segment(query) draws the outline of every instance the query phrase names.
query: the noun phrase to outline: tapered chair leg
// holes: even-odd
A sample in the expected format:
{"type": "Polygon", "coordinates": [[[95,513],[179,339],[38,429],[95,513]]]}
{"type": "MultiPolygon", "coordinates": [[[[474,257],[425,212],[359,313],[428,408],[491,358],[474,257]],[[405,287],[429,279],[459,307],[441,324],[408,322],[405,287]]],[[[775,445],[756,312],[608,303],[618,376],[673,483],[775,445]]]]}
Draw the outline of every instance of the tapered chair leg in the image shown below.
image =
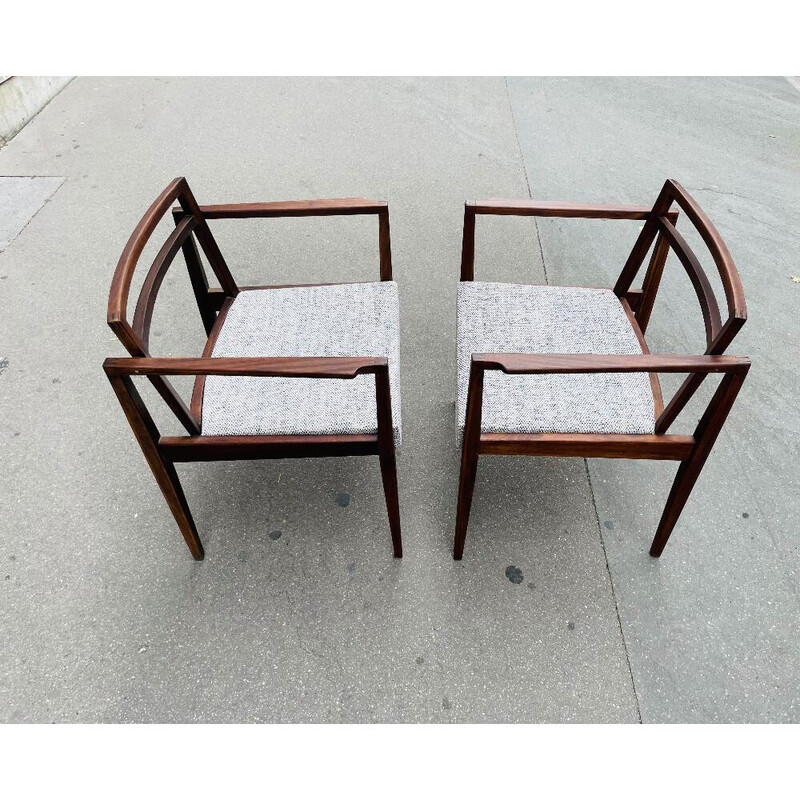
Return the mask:
{"type": "Polygon", "coordinates": [[[680,464],[654,539],[649,552],[652,557],[659,557],[662,553],[724,423],[749,369],[749,365],[740,371],[725,375],[697,426],[694,435],[696,444],[690,457],[680,464]]]}
{"type": "Polygon", "coordinates": [[[390,441],[388,445],[379,447],[379,458],[384,491],[395,558],[401,558],[403,554],[401,533],[398,486],[394,442],[390,441]]]}
{"type": "Polygon", "coordinates": [[[155,467],[148,457],[150,464],[163,495],[171,510],[186,543],[194,559],[200,561],[204,559],[204,549],[201,542],[184,493],[174,466],[172,463],[161,460],[160,465],[155,467]]]}
{"type": "Polygon", "coordinates": [[[649,552],[652,557],[659,557],[662,553],[702,469],[702,464],[690,459],[681,463],[679,467],[656,533],[649,552]]]}
{"type": "Polygon", "coordinates": [[[462,560],[476,476],[482,420],[482,407],[483,369],[473,362],[470,368],[469,384],[463,437],[455,536],[453,556],[455,560],[462,560]]]}
{"type": "Polygon", "coordinates": [[[130,377],[109,375],[109,379],[140,446],[194,559],[199,561],[204,559],[204,551],[184,493],[174,466],[171,462],[164,459],[158,448],[159,432],[130,377]]]}
{"type": "Polygon", "coordinates": [[[453,556],[455,560],[462,560],[463,554],[477,471],[478,459],[477,453],[471,454],[466,446],[462,449],[462,456],[460,473],[455,536],[453,556]]]}
{"type": "Polygon", "coordinates": [[[395,559],[403,556],[402,546],[395,448],[388,366],[375,374],[379,458],[395,559]]]}

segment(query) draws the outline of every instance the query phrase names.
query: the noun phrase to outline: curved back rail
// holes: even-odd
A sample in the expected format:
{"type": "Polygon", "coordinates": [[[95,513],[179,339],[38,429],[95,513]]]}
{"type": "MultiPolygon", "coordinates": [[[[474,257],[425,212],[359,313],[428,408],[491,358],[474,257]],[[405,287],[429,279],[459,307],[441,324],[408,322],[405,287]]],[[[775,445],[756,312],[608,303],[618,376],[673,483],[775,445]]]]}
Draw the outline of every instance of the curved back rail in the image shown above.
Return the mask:
{"type": "Polygon", "coordinates": [[[708,354],[722,354],[746,320],[746,305],[741,280],[730,253],[721,236],[706,214],[679,183],[667,179],[645,223],[614,288],[616,294],[623,297],[628,291],[654,241],[656,246],[643,283],[642,299],[637,309],[637,320],[644,331],[658,288],[663,262],[669,249],[673,249],[690,277],[701,304],[706,328],[708,354]],[[722,324],[717,302],[708,280],[697,258],[682,235],[676,229],[669,212],[673,203],[677,204],[690,220],[706,244],[718,270],[725,294],[729,318],[722,324]]]}
{"type": "Polygon", "coordinates": [[[701,307],[706,333],[706,343],[709,347],[719,334],[722,326],[719,306],[708,278],[694,253],[684,238],[666,217],[660,215],[657,220],[661,235],[665,238],[670,247],[676,254],[688,274],[696,293],[701,307]]]}
{"type": "Polygon", "coordinates": [[[136,316],[133,327],[127,322],[127,303],[132,279],[140,256],[158,224],[174,202],[178,201],[185,214],[183,225],[176,228],[158,254],[142,289],[142,294],[151,311],[154,299],[147,296],[152,293],[156,294],[166,272],[178,250],[192,233],[196,235],[212,269],[226,294],[236,296],[238,289],[185,179],[180,177],[170,183],[148,209],[129,238],[121,255],[113,277],[109,295],[108,310],[108,324],[132,355],[140,355],[137,351],[146,350],[146,345],[142,340],[141,331],[150,324],[145,311],[139,314],[140,331],[136,331],[136,316]],[[188,218],[193,222],[184,222],[188,218]]]}
{"type": "Polygon", "coordinates": [[[144,281],[135,310],[133,325],[133,330],[143,344],[145,350],[149,349],[149,338],[151,321],[156,297],[168,269],[177,253],[196,226],[196,221],[194,217],[189,216],[183,218],[169,236],[156,257],[144,281]]]}
{"type": "MultiPolygon", "coordinates": [[[[656,242],[651,260],[644,278],[641,299],[635,311],[637,322],[643,333],[646,329],[658,289],[663,268],[669,249],[673,250],[686,270],[695,290],[702,310],[706,334],[706,355],[719,355],[723,354],[747,319],[746,303],[740,277],[725,242],[706,214],[680,184],[667,179],[648,217],[614,288],[615,293],[621,297],[626,295],[652,244],[656,242]],[[718,303],[707,277],[694,253],[668,216],[673,203],[677,204],[690,220],[706,245],[717,267],[725,294],[728,315],[726,321],[722,322],[718,303]]],[[[656,425],[656,433],[665,433],[703,382],[704,374],[689,375],[661,414],[656,425]]]]}
{"type": "MultiPolygon", "coordinates": [[[[236,296],[238,289],[188,185],[185,178],[179,177],[171,182],[148,209],[131,235],[121,255],[113,277],[109,295],[107,322],[132,357],[149,357],[149,333],[154,304],[165,275],[178,251],[194,243],[189,240],[195,234],[226,296],[236,296]],[[145,279],[136,307],[132,326],[127,320],[127,304],[133,275],[144,248],[162,218],[177,200],[185,216],[180,220],[158,253],[145,279]]],[[[199,422],[164,376],[152,375],[149,380],[189,433],[198,435],[200,428],[199,422]]],[[[194,285],[197,276],[192,276],[194,285]]]]}

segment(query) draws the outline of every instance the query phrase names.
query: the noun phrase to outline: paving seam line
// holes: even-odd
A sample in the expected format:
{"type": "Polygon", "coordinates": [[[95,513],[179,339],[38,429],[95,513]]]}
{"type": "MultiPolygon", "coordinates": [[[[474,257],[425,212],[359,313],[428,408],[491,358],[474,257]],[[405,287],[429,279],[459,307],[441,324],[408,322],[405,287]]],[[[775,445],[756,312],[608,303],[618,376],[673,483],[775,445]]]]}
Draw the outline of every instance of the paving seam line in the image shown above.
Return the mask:
{"type": "MultiPolygon", "coordinates": [[[[613,578],[611,573],[594,491],[588,464],[588,458],[583,458],[584,464],[599,536],[609,581],[619,630],[623,645],[628,672],[634,697],[637,717],[640,724],[642,723],[641,711],[630,659],[617,601],[613,578]]],[[[527,168],[520,140],[510,92],[508,85],[508,78],[504,76],[504,79],[512,123],[529,199],[533,199],[532,196],[527,168]]],[[[549,284],[540,231],[536,217],[533,217],[540,252],[545,281],[548,286],[549,284]]],[[[790,81],[800,92],[800,80],[796,83],[790,81]]]]}

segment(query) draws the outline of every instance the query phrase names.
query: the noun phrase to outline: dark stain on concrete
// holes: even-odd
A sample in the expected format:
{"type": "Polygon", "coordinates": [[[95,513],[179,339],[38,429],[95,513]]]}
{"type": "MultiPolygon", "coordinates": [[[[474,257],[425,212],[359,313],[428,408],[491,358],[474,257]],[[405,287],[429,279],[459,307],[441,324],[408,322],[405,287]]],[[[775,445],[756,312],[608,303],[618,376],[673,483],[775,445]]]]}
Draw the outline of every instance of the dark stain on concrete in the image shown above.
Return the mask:
{"type": "Polygon", "coordinates": [[[277,530],[270,532],[268,535],[271,540],[276,541],[281,538],[282,534],[282,530],[277,530]]]}
{"type": "Polygon", "coordinates": [[[749,513],[747,512],[743,512],[742,514],[742,518],[747,519],[749,518],[749,513]]]}
{"type": "Polygon", "coordinates": [[[521,570],[515,566],[511,565],[505,569],[505,575],[508,579],[508,580],[514,584],[519,584],[523,582],[524,576],[521,570]]]}
{"type": "Polygon", "coordinates": [[[0,374],[9,366],[9,362],[8,359],[2,358],[0,358],[0,374]]]}
{"type": "Polygon", "coordinates": [[[534,590],[536,588],[534,583],[532,582],[528,582],[527,586],[530,590],[534,590]]]}
{"type": "Polygon", "coordinates": [[[446,697],[442,699],[442,706],[443,710],[451,710],[452,708],[452,704],[450,700],[446,697]]]}
{"type": "Polygon", "coordinates": [[[604,522],[604,527],[608,530],[614,530],[614,522],[610,520],[608,520],[604,522]]]}
{"type": "Polygon", "coordinates": [[[351,495],[346,492],[339,492],[336,497],[336,504],[343,508],[348,506],[351,500],[351,495]]]}
{"type": "Polygon", "coordinates": [[[356,564],[355,562],[351,562],[347,567],[347,571],[351,574],[355,572],[356,568],[356,564]]]}
{"type": "Polygon", "coordinates": [[[420,656],[416,658],[416,661],[417,665],[421,665],[424,664],[424,658],[421,656],[420,656]]]}
{"type": "Polygon", "coordinates": [[[575,624],[573,621],[569,621],[567,625],[567,628],[570,630],[574,630],[575,628],[575,624]]]}

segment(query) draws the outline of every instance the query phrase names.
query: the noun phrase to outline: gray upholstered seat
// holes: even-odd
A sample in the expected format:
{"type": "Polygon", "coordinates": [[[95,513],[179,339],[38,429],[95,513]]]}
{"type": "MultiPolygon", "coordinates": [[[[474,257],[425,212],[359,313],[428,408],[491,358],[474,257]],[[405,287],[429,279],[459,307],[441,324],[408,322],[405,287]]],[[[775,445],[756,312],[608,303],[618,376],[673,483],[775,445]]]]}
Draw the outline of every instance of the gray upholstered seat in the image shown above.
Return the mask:
{"type": "MultiPolygon", "coordinates": [[[[396,282],[372,283],[241,291],[233,301],[212,352],[214,357],[303,356],[387,356],[389,363],[392,410],[396,445],[401,443],[401,421],[399,369],[398,295],[396,282]]],[[[375,375],[361,375],[351,380],[209,376],[205,383],[201,431],[203,435],[344,434],[377,433],[375,375]]]]}
{"type": "MultiPolygon", "coordinates": [[[[466,281],[460,283],[458,295],[457,366],[458,375],[456,413],[458,435],[462,434],[465,418],[471,354],[478,352],[503,352],[567,354],[642,354],[641,345],[620,302],[611,290],[569,287],[534,286],[466,281]]],[[[540,433],[544,432],[645,434],[654,432],[654,401],[649,377],[646,373],[573,375],[509,375],[496,371],[487,371],[484,376],[482,427],[483,432],[540,433]]]]}

